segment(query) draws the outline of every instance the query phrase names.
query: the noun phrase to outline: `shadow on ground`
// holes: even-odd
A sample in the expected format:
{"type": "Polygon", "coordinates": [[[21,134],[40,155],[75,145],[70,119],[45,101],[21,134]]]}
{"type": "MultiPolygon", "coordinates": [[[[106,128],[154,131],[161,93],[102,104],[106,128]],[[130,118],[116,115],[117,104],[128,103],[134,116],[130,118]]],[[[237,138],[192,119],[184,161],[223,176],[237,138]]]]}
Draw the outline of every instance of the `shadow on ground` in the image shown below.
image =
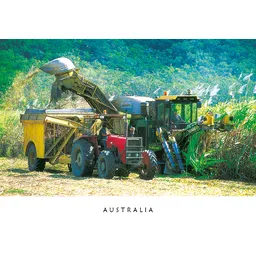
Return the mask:
{"type": "Polygon", "coordinates": [[[69,172],[61,170],[51,169],[44,169],[44,172],[48,173],[57,174],[61,174],[59,173],[65,174],[69,174],[69,172]]]}
{"type": "Polygon", "coordinates": [[[1,170],[1,172],[5,172],[8,173],[7,176],[24,177],[28,177],[35,176],[39,175],[37,173],[33,173],[29,171],[26,169],[19,169],[13,168],[15,169],[11,169],[1,170]],[[20,175],[17,175],[18,174],[20,175]]]}
{"type": "Polygon", "coordinates": [[[159,179],[174,178],[195,178],[196,180],[196,177],[190,174],[185,173],[183,174],[157,174],[156,173],[155,178],[159,179]]]}
{"type": "Polygon", "coordinates": [[[48,177],[53,178],[60,179],[64,179],[71,180],[69,179],[76,180],[85,180],[89,178],[92,178],[90,177],[79,177],[73,176],[69,174],[63,175],[65,174],[54,173],[52,174],[48,177]]]}
{"type": "Polygon", "coordinates": [[[7,172],[18,173],[22,174],[26,173],[30,173],[31,172],[26,169],[19,169],[15,168],[15,169],[10,168],[2,171],[7,172]]]}
{"type": "MultiPolygon", "coordinates": [[[[44,171],[52,174],[48,177],[59,179],[57,178],[64,179],[81,180],[96,179],[100,179],[97,173],[93,173],[92,176],[77,177],[72,174],[72,172],[63,171],[49,170],[44,170],[44,171]]],[[[114,175],[113,180],[126,180],[130,178],[126,177],[123,177],[115,176],[114,175]]]]}

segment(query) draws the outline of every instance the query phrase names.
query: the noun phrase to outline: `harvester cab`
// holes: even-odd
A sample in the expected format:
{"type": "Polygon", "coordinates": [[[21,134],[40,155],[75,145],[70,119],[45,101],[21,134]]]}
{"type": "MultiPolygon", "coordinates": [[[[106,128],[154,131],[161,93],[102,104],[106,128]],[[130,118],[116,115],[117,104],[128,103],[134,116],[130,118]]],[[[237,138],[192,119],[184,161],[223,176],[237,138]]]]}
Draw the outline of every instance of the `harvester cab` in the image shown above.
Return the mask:
{"type": "Polygon", "coordinates": [[[225,113],[221,115],[219,114],[213,113],[213,111],[209,109],[203,116],[198,117],[198,110],[202,105],[200,99],[195,95],[188,94],[186,95],[169,95],[166,91],[163,96],[158,97],[156,100],[156,122],[158,127],[163,127],[172,134],[175,134],[176,132],[189,129],[193,126],[197,125],[203,130],[211,130],[228,131],[232,129],[234,125],[233,121],[233,117],[225,113]]]}
{"type": "Polygon", "coordinates": [[[159,127],[163,127],[172,133],[175,133],[175,131],[179,131],[186,128],[191,123],[197,122],[198,116],[198,110],[201,106],[201,102],[199,98],[195,95],[169,95],[166,91],[163,96],[156,98],[155,107],[156,105],[156,125],[159,127]]]}

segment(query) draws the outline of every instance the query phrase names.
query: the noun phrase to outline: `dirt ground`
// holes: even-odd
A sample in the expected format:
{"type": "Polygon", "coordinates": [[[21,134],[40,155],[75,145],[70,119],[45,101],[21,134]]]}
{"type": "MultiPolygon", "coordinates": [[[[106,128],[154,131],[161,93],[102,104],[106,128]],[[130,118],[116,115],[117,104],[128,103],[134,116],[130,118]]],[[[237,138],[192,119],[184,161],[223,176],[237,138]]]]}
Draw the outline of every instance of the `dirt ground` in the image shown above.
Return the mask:
{"type": "Polygon", "coordinates": [[[16,159],[0,158],[0,196],[81,196],[87,196],[91,195],[102,196],[189,196],[256,196],[256,184],[239,181],[233,181],[213,179],[201,179],[193,177],[187,177],[180,175],[172,176],[158,175],[152,180],[148,181],[140,179],[137,173],[131,173],[128,178],[115,177],[111,180],[99,179],[97,175],[97,170],[95,170],[92,177],[85,177],[79,178],[72,175],[68,170],[67,166],[61,165],[52,166],[47,163],[46,168],[43,172],[29,172],[27,168],[27,159],[16,159]]]}

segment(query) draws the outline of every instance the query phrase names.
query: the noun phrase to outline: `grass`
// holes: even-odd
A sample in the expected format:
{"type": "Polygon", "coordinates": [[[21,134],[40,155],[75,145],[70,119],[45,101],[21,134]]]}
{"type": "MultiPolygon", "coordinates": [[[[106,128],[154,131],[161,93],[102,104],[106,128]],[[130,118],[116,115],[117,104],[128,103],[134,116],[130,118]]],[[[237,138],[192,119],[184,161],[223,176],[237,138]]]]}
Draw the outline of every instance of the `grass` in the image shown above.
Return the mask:
{"type": "Polygon", "coordinates": [[[13,188],[13,189],[6,190],[5,193],[8,194],[13,194],[17,195],[18,193],[18,195],[26,193],[25,192],[25,190],[21,189],[17,189],[13,188]]]}
{"type": "Polygon", "coordinates": [[[27,159],[20,159],[0,158],[0,195],[3,196],[85,196],[93,195],[100,196],[256,196],[256,184],[246,182],[214,179],[202,178],[196,178],[191,175],[175,175],[171,176],[159,175],[154,179],[149,181],[141,180],[137,173],[131,173],[128,178],[123,178],[115,177],[111,180],[99,179],[97,176],[97,170],[95,170],[92,177],[75,177],[70,173],[65,165],[60,165],[52,166],[48,163],[44,172],[29,172],[27,169],[27,159]]]}

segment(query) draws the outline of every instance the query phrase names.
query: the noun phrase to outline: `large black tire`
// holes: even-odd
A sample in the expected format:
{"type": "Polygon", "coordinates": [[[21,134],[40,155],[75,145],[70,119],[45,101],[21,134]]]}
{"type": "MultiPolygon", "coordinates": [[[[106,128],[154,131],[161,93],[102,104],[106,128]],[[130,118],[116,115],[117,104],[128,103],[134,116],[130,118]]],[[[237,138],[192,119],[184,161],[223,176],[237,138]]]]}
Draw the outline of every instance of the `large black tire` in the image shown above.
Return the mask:
{"type": "Polygon", "coordinates": [[[114,156],[112,152],[108,150],[103,150],[100,154],[98,158],[98,175],[100,178],[111,179],[114,177],[115,173],[115,160],[114,156]]]}
{"type": "Polygon", "coordinates": [[[33,143],[31,143],[28,148],[27,152],[28,160],[28,167],[29,171],[43,171],[45,167],[45,159],[43,159],[37,158],[37,154],[35,146],[33,143]]]}
{"type": "Polygon", "coordinates": [[[95,159],[94,153],[94,149],[92,145],[87,141],[84,139],[79,139],[81,140],[76,141],[73,146],[71,152],[71,168],[72,172],[76,177],[91,176],[93,172],[93,169],[95,164],[94,157],[95,159]]]}
{"type": "Polygon", "coordinates": [[[142,154],[143,160],[142,158],[143,163],[143,167],[141,168],[139,168],[139,177],[142,179],[146,180],[150,180],[154,178],[155,174],[159,172],[159,167],[158,165],[156,156],[154,152],[150,150],[146,150],[142,152],[142,154]]]}

